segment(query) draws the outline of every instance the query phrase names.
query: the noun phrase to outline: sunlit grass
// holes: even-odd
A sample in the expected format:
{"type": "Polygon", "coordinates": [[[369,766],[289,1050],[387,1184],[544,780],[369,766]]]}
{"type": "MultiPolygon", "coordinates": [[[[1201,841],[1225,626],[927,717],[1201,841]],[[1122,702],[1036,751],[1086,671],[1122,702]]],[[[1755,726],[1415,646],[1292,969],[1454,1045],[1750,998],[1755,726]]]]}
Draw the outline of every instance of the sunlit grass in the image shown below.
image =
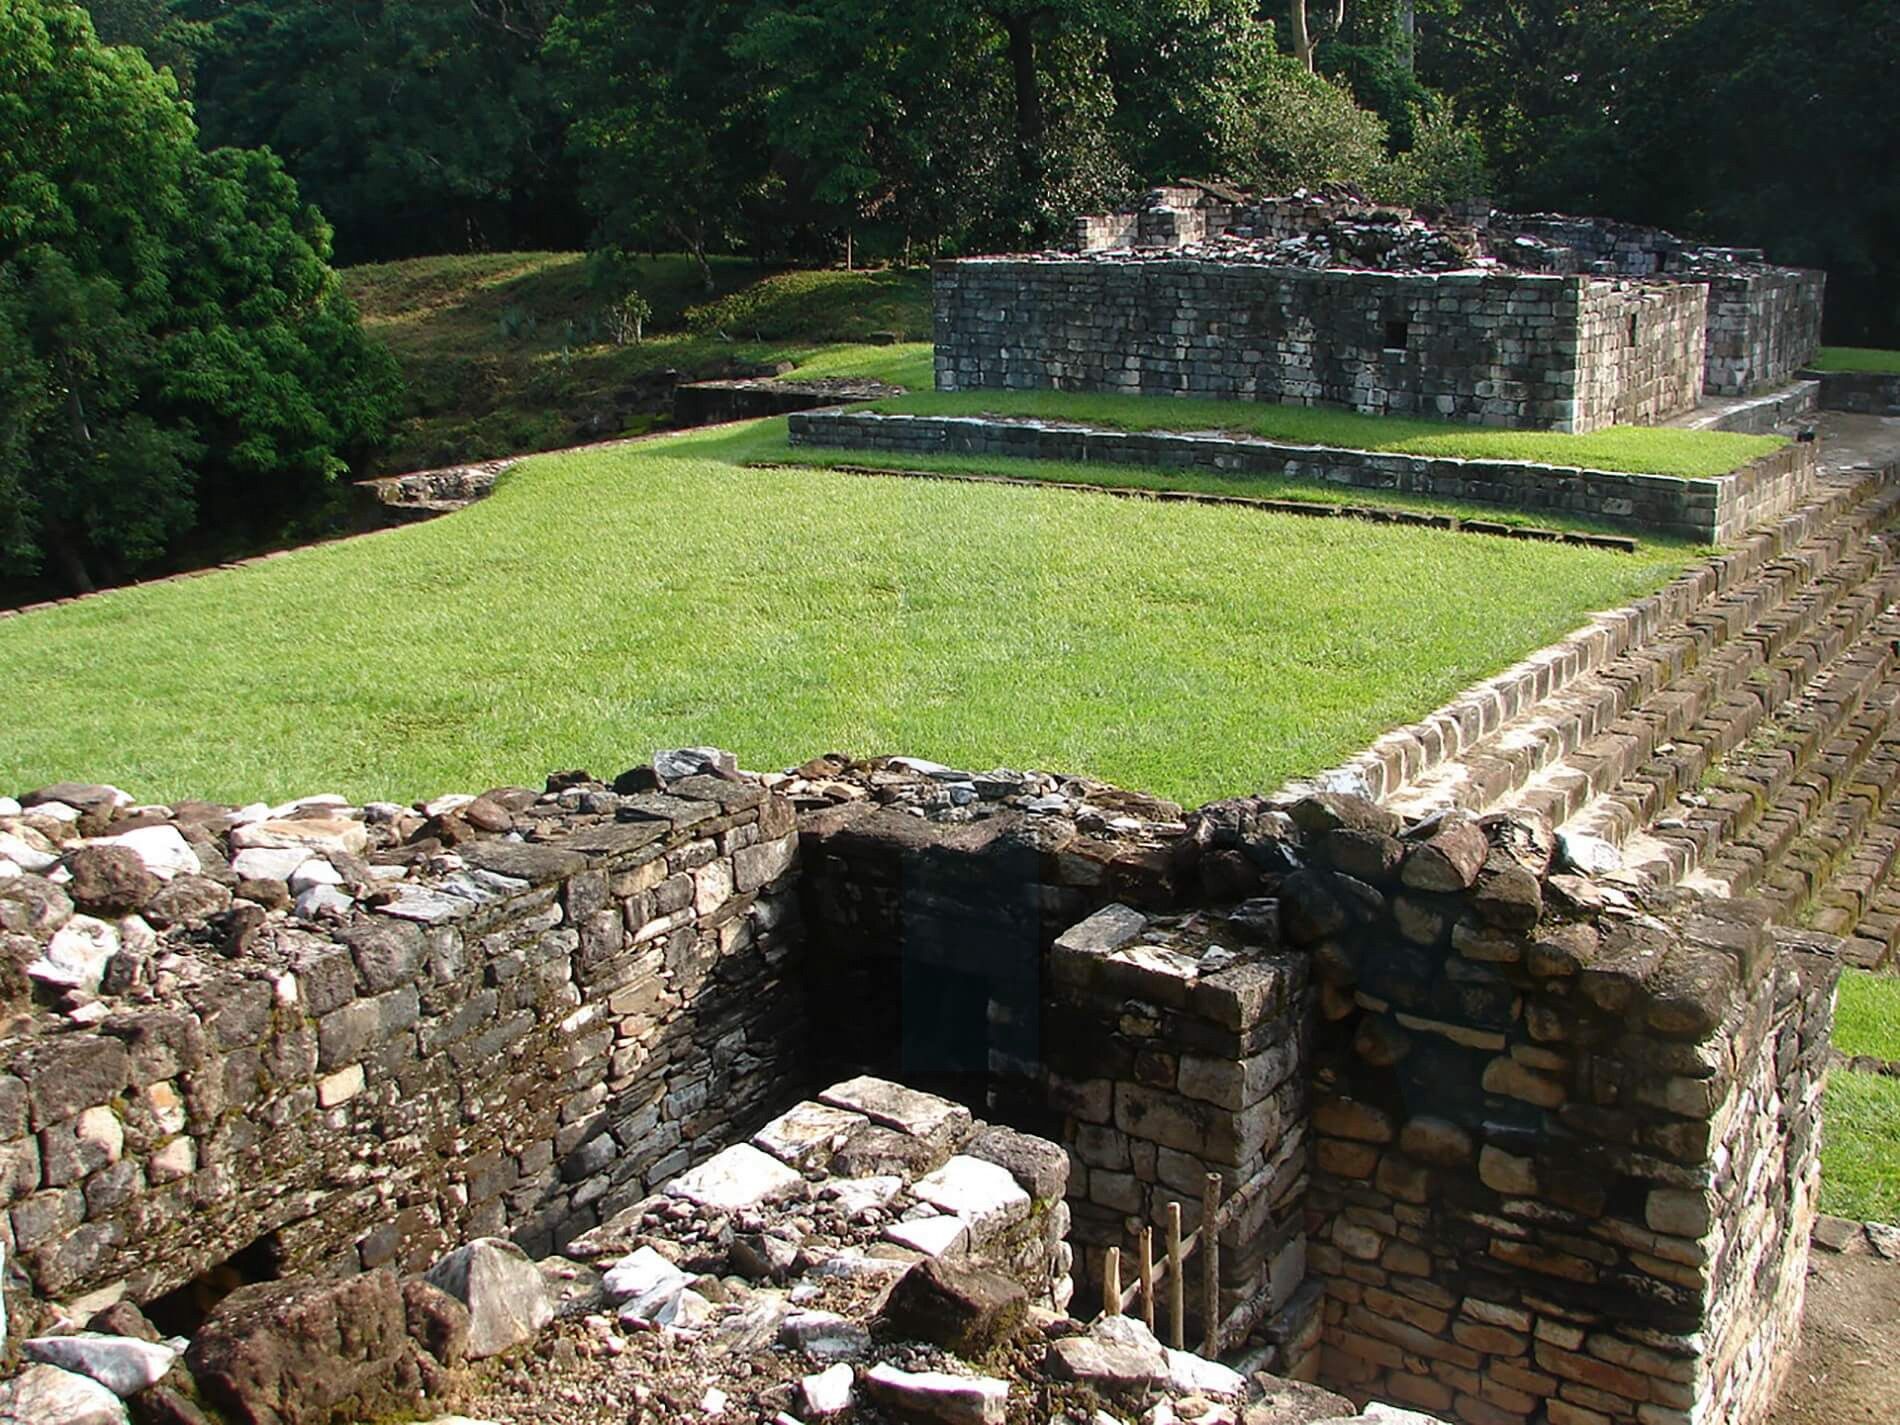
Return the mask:
{"type": "Polygon", "coordinates": [[[1332,763],[1607,608],[1659,587],[1686,553],[1639,556],[1242,510],[1133,502],[1085,493],[746,468],[784,442],[780,422],[522,463],[485,502],[448,518],[168,585],[129,589],[0,623],[0,784],[14,791],[68,776],[115,781],[141,798],[278,798],[321,791],[394,799],[540,779],[550,768],[584,766],[609,776],[669,744],[721,743],[755,767],[785,766],[834,748],[1086,773],[1190,801],[1261,789],[1332,763]]]}

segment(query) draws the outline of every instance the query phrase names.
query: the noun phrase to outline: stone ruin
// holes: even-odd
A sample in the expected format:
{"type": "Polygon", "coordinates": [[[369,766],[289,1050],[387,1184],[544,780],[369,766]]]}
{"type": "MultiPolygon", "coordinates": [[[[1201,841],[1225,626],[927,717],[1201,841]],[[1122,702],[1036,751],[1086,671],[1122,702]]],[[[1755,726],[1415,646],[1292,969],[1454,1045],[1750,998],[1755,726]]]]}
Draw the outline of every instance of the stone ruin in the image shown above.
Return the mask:
{"type": "Polygon", "coordinates": [[[1819,339],[1824,275],[1770,264],[1761,252],[1690,244],[1664,232],[1599,220],[1488,212],[1436,219],[1343,193],[1262,197],[1199,184],[1157,189],[1129,211],[1080,219],[1073,251],[940,263],[934,278],[938,389],[1048,389],[1261,400],[1573,432],[1665,421],[1693,409],[1704,394],[1741,395],[1785,382],[1811,358],[1819,339]]]}
{"type": "Polygon", "coordinates": [[[0,1093],[8,1316],[30,1366],[7,1387],[15,1414],[69,1376],[131,1387],[141,1419],[293,1422],[455,1396],[469,1363],[562,1330],[584,1381],[626,1356],[663,1381],[652,1419],[717,1418],[728,1404],[800,1421],[850,1390],[896,1419],[1002,1422],[1009,1400],[1040,1400],[1052,1419],[1271,1424],[1333,1416],[1633,1425],[1757,1418],[1798,1318],[1835,963],[1820,938],[1771,932],[1754,908],[1604,884],[1535,815],[1398,817],[1359,797],[1322,793],[1181,807],[1078,778],[833,758],[761,778],[702,748],[601,783],[580,773],[418,805],[140,806],[109,787],[57,785],[0,806],[0,912],[12,1015],[0,1093]],[[1106,1272],[1172,1212],[1195,1238],[1216,1205],[1213,1292],[1188,1291],[1183,1326],[1239,1369],[1176,1349],[1104,1302],[1106,1272]],[[997,1297],[1029,1354],[972,1344],[997,1297]],[[309,1343],[344,1316],[384,1323],[326,1354],[309,1343]],[[1313,1380],[1356,1401],[1298,1393],[1313,1380]]]}

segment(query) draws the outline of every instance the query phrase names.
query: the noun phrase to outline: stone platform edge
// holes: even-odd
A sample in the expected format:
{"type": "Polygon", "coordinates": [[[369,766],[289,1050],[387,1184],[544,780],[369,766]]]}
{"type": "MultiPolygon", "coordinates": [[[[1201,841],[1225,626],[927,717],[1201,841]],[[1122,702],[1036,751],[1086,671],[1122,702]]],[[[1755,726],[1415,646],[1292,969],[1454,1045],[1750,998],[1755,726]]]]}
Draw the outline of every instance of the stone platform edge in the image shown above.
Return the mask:
{"type": "Polygon", "coordinates": [[[794,446],[857,449],[909,456],[958,455],[1183,468],[1234,474],[1315,478],[1338,486],[1419,494],[1548,515],[1588,518],[1623,528],[1717,544],[1729,544],[1753,525],[1786,513],[1797,504],[1812,478],[1816,457],[1810,444],[1793,443],[1719,477],[1697,480],[1505,461],[1431,457],[1285,443],[1216,433],[1130,432],[1089,426],[988,417],[930,416],[845,411],[799,413],[789,417],[789,439],[794,446]]]}

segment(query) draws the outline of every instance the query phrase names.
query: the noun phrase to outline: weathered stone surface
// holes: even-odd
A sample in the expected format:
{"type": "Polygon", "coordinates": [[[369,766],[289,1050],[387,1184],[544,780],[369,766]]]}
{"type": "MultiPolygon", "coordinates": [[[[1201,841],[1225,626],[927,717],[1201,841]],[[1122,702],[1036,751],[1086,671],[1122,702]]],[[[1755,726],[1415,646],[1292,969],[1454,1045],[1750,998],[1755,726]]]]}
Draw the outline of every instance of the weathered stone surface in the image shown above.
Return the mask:
{"type": "Polygon", "coordinates": [[[942,1150],[966,1138],[973,1120],[968,1109],[957,1103],[870,1076],[860,1076],[827,1089],[819,1098],[826,1104],[865,1115],[873,1122],[901,1131],[942,1150]]]}
{"type": "Polygon", "coordinates": [[[128,1417],[125,1405],[116,1394],[94,1380],[47,1364],[32,1364],[11,1379],[0,1383],[0,1425],[127,1425],[128,1417]]]}
{"type": "Polygon", "coordinates": [[[1007,1170],[1033,1199],[1046,1202],[1060,1199],[1065,1192],[1069,1174],[1069,1158],[1058,1146],[1047,1140],[1000,1126],[992,1126],[979,1132],[964,1149],[968,1155],[997,1165],[1007,1170]]]}
{"type": "Polygon", "coordinates": [[[1112,1391],[1163,1384],[1170,1379],[1170,1365],[1165,1348],[1141,1324],[1127,1317],[1113,1316],[1100,1318],[1087,1335],[1063,1338],[1051,1343],[1044,1367],[1057,1379],[1076,1381],[1112,1391]]]}
{"type": "Polygon", "coordinates": [[[837,1313],[817,1310],[793,1311],[780,1322],[777,1339],[782,1346],[800,1351],[811,1360],[822,1362],[860,1359],[870,1350],[871,1334],[864,1325],[837,1313]]]}
{"type": "Polygon", "coordinates": [[[792,1194],[802,1194],[805,1186],[803,1175],[749,1144],[736,1144],[669,1182],[665,1189],[669,1194],[721,1210],[736,1211],[792,1194]]]}
{"type": "Polygon", "coordinates": [[[957,1154],[936,1170],[913,1184],[912,1195],[966,1221],[977,1233],[986,1233],[1028,1217],[1032,1205],[1030,1197],[1006,1168],[972,1157],[957,1154]]]}
{"type": "Polygon", "coordinates": [[[195,851],[175,826],[164,824],[137,828],[123,833],[96,838],[91,845],[128,850],[138,858],[147,872],[161,881],[185,874],[199,874],[204,868],[195,851]]]}
{"type": "Polygon", "coordinates": [[[952,1375],[942,1372],[907,1372],[888,1364],[878,1364],[860,1377],[870,1395],[905,1419],[936,1422],[940,1425],[1005,1425],[1009,1390],[1006,1382],[989,1377],[952,1375]]]}
{"type": "Polygon", "coordinates": [[[20,1345],[23,1358],[54,1365],[96,1381],[124,1399],[162,1380],[177,1359],[178,1353],[168,1346],[138,1339],[87,1332],[72,1335],[29,1339],[20,1345]]]}
{"type": "Polygon", "coordinates": [[[1400,878],[1407,887],[1426,892],[1450,893],[1465,891],[1475,885],[1489,853],[1489,845],[1483,832],[1472,820],[1449,816],[1445,823],[1427,840],[1412,847],[1406,857],[1400,878]]]}
{"type": "Polygon", "coordinates": [[[88,913],[115,916],[140,911],[150,903],[164,883],[145,868],[144,862],[132,848],[124,845],[98,843],[83,847],[66,855],[65,866],[72,877],[66,888],[77,906],[88,913]]]}
{"type": "Polygon", "coordinates": [[[412,1339],[442,1365],[455,1366],[467,1358],[471,1323],[470,1309],[454,1296],[421,1278],[410,1278],[402,1283],[406,1330],[412,1339]]]}
{"type": "Polygon", "coordinates": [[[862,1114],[809,1101],[794,1106],[769,1123],[752,1137],[752,1143],[790,1166],[801,1169],[810,1166],[823,1168],[851,1132],[868,1121],[862,1114]]]}
{"type": "Polygon", "coordinates": [[[821,1417],[842,1413],[853,1405],[855,1372],[848,1363],[839,1362],[818,1373],[806,1376],[801,1380],[799,1390],[800,1409],[808,1416],[821,1417]]]}
{"type": "Polygon", "coordinates": [[[602,1288],[608,1303],[619,1308],[622,1317],[663,1324],[672,1321],[680,1298],[691,1280],[672,1262],[649,1246],[643,1246],[617,1262],[603,1274],[602,1288]]]}
{"type": "Polygon", "coordinates": [[[241,1425],[326,1425],[336,1415],[354,1411],[358,1418],[414,1407],[420,1401],[420,1377],[406,1329],[402,1297],[395,1273],[385,1268],[336,1281],[290,1280],[242,1286],[223,1301],[193,1339],[185,1357],[204,1397],[241,1425]]]}
{"type": "Polygon", "coordinates": [[[231,844],[238,849],[299,847],[318,853],[334,852],[359,857],[367,850],[367,833],[363,822],[341,818],[314,817],[291,820],[265,820],[237,827],[230,833],[231,844]]]}
{"type": "Polygon", "coordinates": [[[1022,1325],[1027,1309],[1027,1293],[1021,1284],[1008,1277],[979,1267],[928,1260],[914,1265],[896,1284],[885,1303],[883,1326],[894,1336],[929,1341],[963,1355],[981,1355],[1003,1341],[1022,1325]]]}
{"type": "Polygon", "coordinates": [[[554,1309],[542,1276],[524,1252],[512,1242],[483,1238],[456,1250],[430,1268],[423,1279],[466,1305],[471,1315],[466,1349],[469,1359],[481,1360],[529,1342],[554,1318],[554,1309]]]}

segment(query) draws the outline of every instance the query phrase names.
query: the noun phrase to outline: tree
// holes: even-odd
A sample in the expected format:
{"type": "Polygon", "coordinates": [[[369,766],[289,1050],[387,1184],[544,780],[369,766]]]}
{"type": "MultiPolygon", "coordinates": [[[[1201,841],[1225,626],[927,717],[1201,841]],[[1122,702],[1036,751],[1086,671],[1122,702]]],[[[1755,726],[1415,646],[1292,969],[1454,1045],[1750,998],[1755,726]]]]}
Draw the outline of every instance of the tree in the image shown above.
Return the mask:
{"type": "MultiPolygon", "coordinates": [[[[176,0],[193,23],[196,113],[208,144],[271,148],[285,163],[303,193],[337,224],[347,260],[362,261],[483,247],[578,245],[585,233],[571,165],[562,151],[566,122],[543,75],[542,47],[560,0],[360,0],[344,6],[322,0],[176,0]]],[[[109,0],[123,6],[150,0],[109,0]]]]}
{"type": "Polygon", "coordinates": [[[345,456],[377,438],[397,407],[394,362],[365,339],[328,266],[328,230],[268,153],[198,151],[194,126],[170,76],[157,74],[137,49],[101,45],[84,10],[61,0],[0,0],[0,231],[0,349],[6,356],[0,408],[0,539],[14,568],[31,573],[48,559],[75,588],[149,564],[189,533],[214,534],[307,497],[345,467],[345,456]]]}

